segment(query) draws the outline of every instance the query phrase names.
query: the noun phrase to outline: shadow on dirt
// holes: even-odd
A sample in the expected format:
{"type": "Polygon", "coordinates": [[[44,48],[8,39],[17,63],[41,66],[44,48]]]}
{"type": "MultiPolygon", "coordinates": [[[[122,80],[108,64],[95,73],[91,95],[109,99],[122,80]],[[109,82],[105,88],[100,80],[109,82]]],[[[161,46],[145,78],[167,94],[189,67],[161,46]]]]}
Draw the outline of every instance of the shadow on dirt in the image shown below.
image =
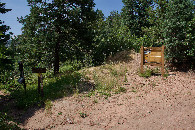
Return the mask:
{"type": "Polygon", "coordinates": [[[174,71],[187,72],[191,70],[191,71],[195,71],[195,59],[193,58],[191,59],[185,60],[178,62],[167,63],[167,64],[171,71],[174,71]]]}
{"type": "Polygon", "coordinates": [[[64,75],[60,77],[55,77],[55,80],[51,81],[48,83],[44,82],[44,97],[40,97],[39,93],[38,95],[37,85],[32,86],[29,88],[27,84],[27,93],[25,96],[23,88],[14,91],[9,95],[5,96],[1,96],[0,103],[0,111],[1,113],[5,113],[10,117],[16,122],[24,124],[28,119],[34,115],[36,111],[40,109],[44,111],[45,107],[45,102],[49,100],[52,101],[65,97],[69,97],[73,95],[76,92],[81,93],[90,91],[96,88],[94,84],[87,81],[82,81],[82,75],[78,73],[74,73],[72,74],[64,75]]]}

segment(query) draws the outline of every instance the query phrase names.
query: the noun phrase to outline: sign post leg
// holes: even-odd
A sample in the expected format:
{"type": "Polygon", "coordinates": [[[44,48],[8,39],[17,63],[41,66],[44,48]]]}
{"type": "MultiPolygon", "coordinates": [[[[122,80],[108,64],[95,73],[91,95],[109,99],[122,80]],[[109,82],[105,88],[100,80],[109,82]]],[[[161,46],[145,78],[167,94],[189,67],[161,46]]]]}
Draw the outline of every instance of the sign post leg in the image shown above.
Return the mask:
{"type": "Polygon", "coordinates": [[[140,72],[143,73],[143,69],[144,59],[144,47],[142,45],[140,50],[141,52],[141,59],[140,72]]]}
{"type": "Polygon", "coordinates": [[[165,46],[163,44],[162,48],[161,55],[162,62],[161,60],[162,65],[161,68],[161,73],[163,77],[165,73],[164,70],[164,52],[165,46]]]}
{"type": "Polygon", "coordinates": [[[43,85],[42,74],[40,74],[40,78],[41,88],[41,94],[40,92],[42,98],[44,95],[43,89],[43,85]]]}
{"type": "Polygon", "coordinates": [[[40,85],[41,81],[40,77],[40,73],[38,73],[38,92],[40,95],[40,85]]]}
{"type": "Polygon", "coordinates": [[[26,85],[25,80],[24,78],[24,83],[23,84],[25,92],[25,96],[26,94],[26,85]]]}
{"type": "Polygon", "coordinates": [[[32,68],[32,73],[38,73],[38,94],[41,95],[42,98],[44,96],[43,87],[43,78],[42,80],[43,76],[42,78],[42,73],[46,73],[46,68],[32,68]]]}

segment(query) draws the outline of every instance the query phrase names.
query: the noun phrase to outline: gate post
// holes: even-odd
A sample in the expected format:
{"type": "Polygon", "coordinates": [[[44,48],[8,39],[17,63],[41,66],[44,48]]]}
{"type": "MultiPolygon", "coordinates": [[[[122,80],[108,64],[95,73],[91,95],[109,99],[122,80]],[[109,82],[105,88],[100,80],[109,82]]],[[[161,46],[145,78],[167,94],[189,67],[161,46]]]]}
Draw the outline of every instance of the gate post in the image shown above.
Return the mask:
{"type": "Polygon", "coordinates": [[[140,71],[142,73],[143,73],[143,69],[144,61],[144,47],[142,45],[140,50],[141,54],[141,63],[140,68],[141,66],[140,71]]]}
{"type": "Polygon", "coordinates": [[[164,70],[164,63],[165,65],[164,60],[164,53],[165,47],[166,46],[162,45],[161,56],[161,66],[162,64],[161,69],[161,73],[163,77],[165,73],[164,70]]]}

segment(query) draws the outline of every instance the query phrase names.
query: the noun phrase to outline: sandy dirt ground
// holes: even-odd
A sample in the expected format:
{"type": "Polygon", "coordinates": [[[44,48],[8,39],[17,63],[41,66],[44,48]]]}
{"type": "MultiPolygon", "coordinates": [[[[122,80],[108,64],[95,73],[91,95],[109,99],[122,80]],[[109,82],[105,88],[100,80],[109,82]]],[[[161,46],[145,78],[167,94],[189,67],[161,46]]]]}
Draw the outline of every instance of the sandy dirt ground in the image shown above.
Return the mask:
{"type": "MultiPolygon", "coordinates": [[[[127,130],[131,129],[148,130],[161,130],[159,129],[167,130],[167,129],[171,130],[175,129],[180,130],[180,129],[193,130],[195,129],[195,74],[192,72],[169,72],[169,77],[153,76],[149,78],[139,77],[136,72],[139,67],[140,58],[135,58],[134,60],[128,63],[132,69],[127,71],[127,75],[128,83],[125,83],[123,87],[127,88],[127,92],[113,95],[107,99],[100,97],[85,97],[81,95],[66,97],[53,101],[53,105],[52,109],[48,111],[43,108],[38,110],[21,125],[22,128],[29,129],[37,129],[80,130],[80,129],[85,130],[91,129],[92,130],[110,130],[127,130]]],[[[31,110],[28,110],[30,114],[31,110]]]]}

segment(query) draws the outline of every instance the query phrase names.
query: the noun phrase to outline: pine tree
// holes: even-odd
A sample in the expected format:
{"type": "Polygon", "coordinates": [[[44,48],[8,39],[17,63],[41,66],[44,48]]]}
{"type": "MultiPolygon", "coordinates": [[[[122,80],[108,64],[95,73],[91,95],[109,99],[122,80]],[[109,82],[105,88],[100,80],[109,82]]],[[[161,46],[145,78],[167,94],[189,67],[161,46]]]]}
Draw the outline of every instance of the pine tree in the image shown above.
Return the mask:
{"type": "Polygon", "coordinates": [[[25,47],[30,50],[24,52],[26,56],[25,60],[32,59],[31,63],[36,62],[36,64],[40,63],[45,66],[49,66],[50,65],[54,66],[54,72],[56,75],[59,71],[59,65],[60,61],[62,61],[76,57],[77,59],[81,58],[82,54],[90,51],[92,42],[93,35],[91,31],[91,25],[95,19],[95,13],[93,10],[94,4],[93,0],[77,1],[71,0],[67,1],[53,0],[52,2],[43,0],[29,0],[28,2],[31,7],[31,13],[24,18],[20,18],[19,21],[24,25],[22,37],[20,41],[25,47]]]}
{"type": "Polygon", "coordinates": [[[130,30],[132,35],[134,34],[139,37],[142,36],[143,36],[142,29],[142,27],[149,27],[150,25],[149,20],[148,22],[149,15],[147,9],[153,4],[153,0],[122,0],[125,6],[123,7],[122,12],[123,19],[125,20],[125,24],[129,27],[130,30]]]}
{"type": "MultiPolygon", "coordinates": [[[[0,44],[1,42],[0,47],[0,58],[7,58],[7,50],[6,46],[5,46],[10,38],[10,34],[6,34],[6,33],[10,28],[10,27],[3,24],[4,23],[1,19],[0,21],[0,44]]],[[[5,14],[7,12],[12,10],[10,9],[5,9],[5,3],[1,3],[0,1],[0,12],[1,14],[5,14]]]]}
{"type": "MultiPolygon", "coordinates": [[[[9,33],[6,32],[11,28],[8,26],[3,24],[5,23],[1,20],[0,21],[0,81],[3,82],[5,81],[9,72],[12,68],[11,64],[12,62],[13,61],[9,60],[10,56],[11,53],[6,45],[7,45],[10,38],[11,32],[9,33]]],[[[3,14],[7,13],[7,12],[12,10],[10,9],[6,9],[5,6],[7,4],[0,2],[0,13],[3,14]]]]}

